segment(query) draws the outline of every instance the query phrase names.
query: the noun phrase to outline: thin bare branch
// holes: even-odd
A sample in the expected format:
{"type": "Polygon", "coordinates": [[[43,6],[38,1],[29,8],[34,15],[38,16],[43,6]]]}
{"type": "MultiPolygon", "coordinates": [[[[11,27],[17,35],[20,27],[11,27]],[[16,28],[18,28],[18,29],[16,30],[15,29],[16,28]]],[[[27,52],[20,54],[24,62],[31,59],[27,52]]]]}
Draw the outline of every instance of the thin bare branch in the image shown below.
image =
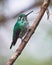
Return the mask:
{"type": "Polygon", "coordinates": [[[13,65],[13,64],[15,61],[19,56],[25,47],[27,43],[36,29],[39,24],[41,19],[42,19],[42,17],[44,14],[48,6],[49,6],[50,0],[44,0],[44,3],[43,3],[39,12],[36,18],[36,19],[32,25],[29,29],[26,36],[25,37],[22,41],[21,43],[15,52],[11,57],[6,64],[7,65],[13,65]]]}
{"type": "Polygon", "coordinates": [[[48,7],[46,11],[47,15],[47,19],[49,19],[50,13],[48,7]]]}

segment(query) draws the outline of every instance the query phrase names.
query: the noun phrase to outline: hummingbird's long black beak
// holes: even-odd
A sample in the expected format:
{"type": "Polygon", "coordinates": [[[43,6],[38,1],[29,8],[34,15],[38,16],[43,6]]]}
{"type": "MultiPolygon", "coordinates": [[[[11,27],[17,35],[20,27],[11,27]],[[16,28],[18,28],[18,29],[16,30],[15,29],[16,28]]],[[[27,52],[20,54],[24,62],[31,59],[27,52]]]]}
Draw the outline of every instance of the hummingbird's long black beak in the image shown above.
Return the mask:
{"type": "Polygon", "coordinates": [[[24,16],[26,16],[26,17],[34,11],[32,11],[30,12],[24,16]]]}

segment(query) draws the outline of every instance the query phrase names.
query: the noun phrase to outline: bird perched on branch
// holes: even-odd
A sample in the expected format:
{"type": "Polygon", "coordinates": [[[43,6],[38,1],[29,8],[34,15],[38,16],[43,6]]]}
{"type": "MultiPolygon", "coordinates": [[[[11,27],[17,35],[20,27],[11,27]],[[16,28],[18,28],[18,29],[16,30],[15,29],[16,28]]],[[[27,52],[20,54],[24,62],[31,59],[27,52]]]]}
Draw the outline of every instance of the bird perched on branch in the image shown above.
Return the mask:
{"type": "Polygon", "coordinates": [[[15,45],[18,38],[21,38],[22,40],[22,38],[25,34],[27,31],[29,27],[29,24],[27,20],[27,16],[31,13],[34,11],[32,11],[30,12],[29,13],[25,15],[26,14],[20,14],[18,17],[18,19],[15,25],[14,26],[13,33],[13,37],[12,42],[10,48],[11,50],[12,46],[14,46],[15,45]]]}

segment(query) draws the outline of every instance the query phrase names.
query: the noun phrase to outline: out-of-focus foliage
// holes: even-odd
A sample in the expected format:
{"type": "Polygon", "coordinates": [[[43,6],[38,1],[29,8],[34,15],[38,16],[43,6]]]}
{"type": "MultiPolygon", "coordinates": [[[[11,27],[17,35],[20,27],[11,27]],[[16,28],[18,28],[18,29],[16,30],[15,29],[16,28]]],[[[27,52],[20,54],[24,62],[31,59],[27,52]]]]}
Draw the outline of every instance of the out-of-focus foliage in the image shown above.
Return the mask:
{"type": "Polygon", "coordinates": [[[22,57],[18,58],[18,60],[13,64],[16,65],[52,65],[52,59],[50,58],[43,60],[34,59],[31,57],[26,56],[24,57],[20,58],[22,57]]]}
{"type": "Polygon", "coordinates": [[[4,1],[5,0],[0,0],[0,1],[4,1]]]}
{"type": "MultiPolygon", "coordinates": [[[[52,65],[52,59],[50,58],[44,60],[40,60],[34,59],[30,57],[26,56],[22,57],[24,56],[21,57],[20,55],[20,59],[19,57],[14,64],[15,65],[52,65]]],[[[0,65],[6,65],[6,61],[7,63],[6,59],[8,58],[2,56],[1,58],[0,56],[0,65]]]]}

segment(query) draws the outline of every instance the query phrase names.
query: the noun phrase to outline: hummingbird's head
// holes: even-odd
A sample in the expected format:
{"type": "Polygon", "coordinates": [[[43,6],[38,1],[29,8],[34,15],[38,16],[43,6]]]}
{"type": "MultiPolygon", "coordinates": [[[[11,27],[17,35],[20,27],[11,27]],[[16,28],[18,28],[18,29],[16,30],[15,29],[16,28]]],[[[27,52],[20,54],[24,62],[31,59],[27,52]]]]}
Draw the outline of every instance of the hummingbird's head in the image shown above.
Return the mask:
{"type": "Polygon", "coordinates": [[[26,14],[20,14],[18,17],[19,22],[20,20],[24,21],[27,20],[27,16],[31,13],[34,11],[29,12],[29,13],[25,15],[26,14]]]}

